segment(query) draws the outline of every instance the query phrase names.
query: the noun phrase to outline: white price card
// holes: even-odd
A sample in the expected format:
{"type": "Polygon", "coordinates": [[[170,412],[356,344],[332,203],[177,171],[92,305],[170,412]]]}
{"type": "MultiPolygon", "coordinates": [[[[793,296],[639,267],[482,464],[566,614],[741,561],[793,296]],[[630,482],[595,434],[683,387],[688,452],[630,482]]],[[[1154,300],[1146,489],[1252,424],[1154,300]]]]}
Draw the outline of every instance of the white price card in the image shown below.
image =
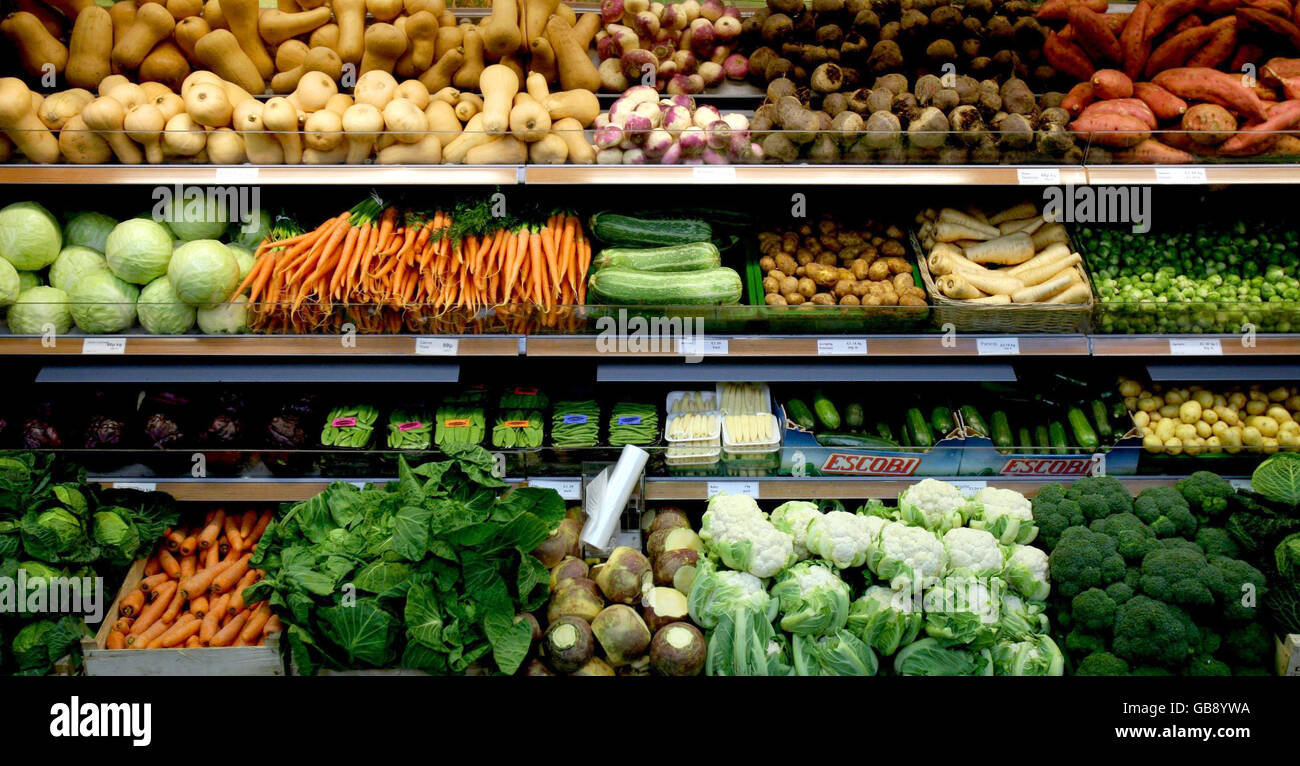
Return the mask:
{"type": "Polygon", "coordinates": [[[1005,338],[977,338],[977,354],[981,356],[990,355],[994,356],[1005,355],[1020,355],[1019,339],[1015,336],[1005,338]]]}
{"type": "Polygon", "coordinates": [[[147,492],[151,492],[156,491],[157,483],[149,482],[113,482],[112,487],[115,489],[126,489],[147,492]]]}
{"type": "Polygon", "coordinates": [[[256,182],[259,177],[259,167],[220,167],[215,169],[215,181],[219,183],[245,183],[256,182]]]}
{"type": "Polygon", "coordinates": [[[714,184],[729,184],[736,182],[736,171],[734,166],[718,165],[699,165],[692,168],[692,179],[693,183],[714,184]]]}
{"type": "Polygon", "coordinates": [[[1202,167],[1162,167],[1155,169],[1155,182],[1159,184],[1203,184],[1207,183],[1206,169],[1202,167]]]}
{"type": "Polygon", "coordinates": [[[543,489],[554,489],[565,501],[576,501],[581,499],[582,482],[579,478],[529,478],[528,487],[543,489]]]}
{"type": "Polygon", "coordinates": [[[1017,172],[1018,185],[1060,185],[1061,179],[1059,168],[1019,168],[1017,172]]]}
{"type": "Polygon", "coordinates": [[[1230,479],[1229,482],[1230,486],[1235,490],[1252,490],[1252,484],[1250,479],[1230,479]]]}
{"type": "Polygon", "coordinates": [[[1219,356],[1223,354],[1222,344],[1219,338],[1192,338],[1188,339],[1170,338],[1169,343],[1169,351],[1172,356],[1203,356],[1208,355],[1219,356]]]}
{"type": "Polygon", "coordinates": [[[124,354],[126,349],[126,338],[88,338],[84,339],[82,353],[89,355],[117,355],[124,354]]]}
{"type": "Polygon", "coordinates": [[[851,356],[868,354],[867,339],[849,339],[817,339],[817,352],[819,356],[851,356]]]}
{"type": "Polygon", "coordinates": [[[452,338],[424,337],[416,337],[415,342],[415,354],[431,356],[457,356],[459,352],[459,340],[452,338]]]}
{"type": "Polygon", "coordinates": [[[987,487],[987,481],[981,480],[963,480],[949,482],[955,487],[965,496],[970,496],[975,494],[987,487]]]}
{"type": "Polygon", "coordinates": [[[756,500],[760,498],[759,482],[755,481],[708,481],[706,487],[706,497],[712,497],[719,494],[744,495],[756,500]]]}
{"type": "Polygon", "coordinates": [[[360,490],[364,490],[367,486],[367,482],[363,481],[347,481],[346,483],[360,490]]]}
{"type": "Polygon", "coordinates": [[[729,354],[729,340],[725,338],[693,337],[676,338],[677,353],[684,356],[725,356],[729,354]]]}

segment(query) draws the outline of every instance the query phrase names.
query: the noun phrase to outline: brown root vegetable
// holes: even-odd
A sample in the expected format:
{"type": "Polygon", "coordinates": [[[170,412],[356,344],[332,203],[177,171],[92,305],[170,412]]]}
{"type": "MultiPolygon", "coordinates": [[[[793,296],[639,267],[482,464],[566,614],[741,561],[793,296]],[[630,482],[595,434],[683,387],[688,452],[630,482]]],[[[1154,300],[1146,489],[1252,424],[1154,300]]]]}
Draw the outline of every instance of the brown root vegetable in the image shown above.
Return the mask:
{"type": "Polygon", "coordinates": [[[936,94],[943,89],[943,84],[939,77],[932,74],[927,74],[918,78],[913,88],[913,92],[919,105],[924,106],[930,106],[936,94]]]}
{"type": "Polygon", "coordinates": [[[797,161],[799,156],[799,150],[784,133],[769,133],[760,143],[764,157],[782,164],[791,164],[797,161]]]}
{"type": "Polygon", "coordinates": [[[1200,145],[1211,146],[1220,144],[1227,140],[1237,128],[1237,121],[1227,109],[1215,104],[1196,104],[1188,109],[1182,117],[1181,124],[1182,129],[1189,132],[1190,139],[1200,145]]]}
{"type": "Polygon", "coordinates": [[[559,587],[552,592],[547,611],[547,623],[552,623],[565,616],[574,616],[590,621],[605,607],[604,601],[595,582],[585,578],[575,578],[560,583],[559,587]]]}
{"type": "Polygon", "coordinates": [[[651,633],[655,633],[661,628],[670,623],[689,619],[689,612],[687,598],[683,593],[671,587],[655,587],[648,592],[642,602],[642,616],[651,633]]]}
{"type": "Polygon", "coordinates": [[[651,639],[651,633],[641,616],[632,608],[623,604],[613,604],[602,610],[592,621],[591,630],[602,649],[609,664],[616,668],[630,663],[646,651],[651,639]]]}
{"type": "Polygon", "coordinates": [[[593,657],[589,662],[570,675],[575,676],[585,676],[614,677],[616,674],[613,668],[605,661],[597,657],[593,657]]]}
{"type": "Polygon", "coordinates": [[[822,93],[835,93],[842,87],[844,79],[843,72],[839,66],[833,63],[828,62],[819,65],[814,71],[810,79],[810,85],[813,90],[822,93]]]}
{"type": "Polygon", "coordinates": [[[1063,155],[1076,146],[1074,136],[1066,127],[1064,123],[1050,123],[1042,126],[1037,134],[1036,143],[1037,150],[1041,153],[1056,156],[1063,155]]]}
{"type": "Polygon", "coordinates": [[[940,64],[945,63],[952,62],[957,59],[957,51],[954,45],[950,40],[944,39],[938,39],[930,43],[926,49],[926,55],[932,62],[940,64]]]}
{"type": "Polygon", "coordinates": [[[871,72],[882,73],[901,68],[905,64],[901,47],[894,40],[880,40],[873,47],[867,62],[867,67],[871,72]]]}
{"type": "Polygon", "coordinates": [[[871,114],[864,124],[864,134],[859,143],[872,150],[882,150],[899,145],[902,127],[899,118],[891,112],[880,111],[871,114]]]}
{"type": "Polygon", "coordinates": [[[913,147],[924,149],[934,149],[940,147],[946,142],[949,125],[948,120],[941,111],[933,107],[927,107],[909,122],[907,130],[909,142],[913,147]]]}
{"type": "Polygon", "coordinates": [[[1024,115],[1033,114],[1037,109],[1037,102],[1032,92],[1026,83],[1018,78],[1010,78],[1000,88],[999,93],[1002,103],[1002,108],[1009,112],[1024,115]]]}
{"type": "Polygon", "coordinates": [[[652,579],[650,563],[646,556],[630,547],[620,546],[612,551],[606,562],[593,568],[591,574],[592,578],[606,598],[611,602],[627,604],[635,603],[649,586],[652,579]]]}
{"type": "Polygon", "coordinates": [[[814,113],[803,106],[801,102],[795,97],[783,97],[777,104],[779,123],[789,140],[796,144],[804,144],[812,141],[820,127],[818,119],[814,113]]]}
{"type": "Polygon", "coordinates": [[[888,91],[893,95],[899,95],[908,92],[909,86],[907,77],[898,73],[889,73],[876,78],[872,86],[873,89],[884,89],[888,91]]]}
{"type": "Polygon", "coordinates": [[[698,563],[701,553],[691,549],[684,548],[664,552],[654,560],[654,583],[660,586],[675,586],[678,573],[685,567],[695,567],[698,563]]]}
{"type": "Polygon", "coordinates": [[[674,677],[686,677],[699,675],[704,668],[707,652],[707,645],[703,635],[695,626],[685,622],[677,622],[666,625],[656,632],[650,646],[650,663],[653,670],[660,675],[674,677]]]}
{"type": "Polygon", "coordinates": [[[814,140],[808,153],[808,160],[814,164],[837,164],[840,159],[840,150],[835,138],[826,133],[819,133],[814,140]]]}
{"type": "Polygon", "coordinates": [[[532,658],[524,669],[524,676],[556,676],[557,674],[549,668],[539,658],[532,658]]]}
{"type": "Polygon", "coordinates": [[[948,118],[951,130],[957,133],[964,144],[968,146],[977,146],[988,134],[983,118],[974,106],[962,105],[952,109],[949,113],[948,118]]]}
{"type": "Polygon", "coordinates": [[[576,556],[580,553],[579,544],[579,537],[582,525],[571,519],[563,519],[549,537],[535,548],[532,554],[539,559],[543,565],[549,569],[557,565],[568,556],[576,556]]]}
{"type": "Polygon", "coordinates": [[[557,590],[560,584],[572,579],[588,579],[589,568],[586,562],[580,558],[567,558],[551,568],[550,579],[550,586],[552,591],[557,590]]]}
{"type": "Polygon", "coordinates": [[[1032,125],[1024,115],[1018,114],[1008,114],[1002,119],[994,122],[992,126],[997,135],[997,140],[1000,147],[1011,149],[1017,149],[1029,146],[1034,141],[1034,131],[1032,125]]]}
{"type": "Polygon", "coordinates": [[[761,35],[763,42],[770,46],[778,47],[784,42],[791,37],[794,31],[794,23],[790,16],[782,13],[774,13],[766,18],[762,24],[761,35]]]}
{"type": "Polygon", "coordinates": [[[542,648],[549,663],[559,673],[571,673],[577,671],[589,662],[595,654],[595,638],[591,627],[586,620],[570,616],[565,616],[551,623],[544,636],[542,648]]]}

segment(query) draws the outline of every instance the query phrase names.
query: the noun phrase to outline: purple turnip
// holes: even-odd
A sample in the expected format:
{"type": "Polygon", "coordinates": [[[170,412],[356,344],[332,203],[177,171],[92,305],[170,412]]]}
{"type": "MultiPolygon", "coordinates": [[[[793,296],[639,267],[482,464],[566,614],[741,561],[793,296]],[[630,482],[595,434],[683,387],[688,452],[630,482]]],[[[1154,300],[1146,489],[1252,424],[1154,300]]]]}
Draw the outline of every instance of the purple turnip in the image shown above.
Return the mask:
{"type": "Polygon", "coordinates": [[[736,40],[740,35],[742,28],[742,23],[739,19],[728,16],[724,16],[713,22],[713,28],[715,40],[719,43],[726,44],[736,40]]]}
{"type": "Polygon", "coordinates": [[[686,596],[680,592],[670,587],[655,587],[648,592],[642,602],[642,615],[651,633],[657,632],[660,628],[670,623],[689,619],[688,601],[686,596]]]}
{"type": "Polygon", "coordinates": [[[686,15],[684,8],[681,3],[674,3],[666,6],[662,15],[661,22],[662,28],[678,31],[686,29],[690,22],[686,15]]]}
{"type": "Polygon", "coordinates": [[[596,164],[605,165],[615,165],[622,164],[623,151],[616,147],[597,151],[596,164]]]}
{"type": "Polygon", "coordinates": [[[692,117],[692,121],[694,125],[702,129],[706,128],[714,122],[721,120],[721,113],[717,108],[710,105],[702,105],[697,108],[692,117]]]}
{"type": "Polygon", "coordinates": [[[701,155],[704,164],[717,165],[724,165],[731,164],[728,158],[711,147],[706,147],[703,151],[701,155]]]}
{"type": "Polygon", "coordinates": [[[606,149],[617,146],[623,138],[623,129],[617,125],[611,124],[603,128],[596,130],[593,137],[595,145],[599,149],[606,149]]]}
{"type": "Polygon", "coordinates": [[[671,165],[680,164],[682,160],[682,151],[680,143],[674,141],[671,145],[665,152],[660,159],[660,164],[671,165]]]}
{"type": "Polygon", "coordinates": [[[645,622],[635,610],[624,604],[613,604],[601,611],[592,622],[590,629],[603,650],[608,663],[615,668],[628,664],[645,652],[651,640],[651,634],[645,622]]]}
{"type": "Polygon", "coordinates": [[[723,64],[724,71],[729,79],[736,80],[744,80],[748,76],[749,70],[749,66],[747,58],[743,54],[734,53],[729,55],[723,64]]]}
{"type": "Polygon", "coordinates": [[[611,35],[606,34],[597,38],[597,53],[599,58],[603,60],[610,59],[616,59],[620,57],[622,53],[622,47],[618,39],[611,35]]]}
{"type": "Polygon", "coordinates": [[[650,39],[655,39],[660,30],[660,18],[648,10],[637,13],[634,18],[632,26],[641,38],[650,39]]]}
{"type": "Polygon", "coordinates": [[[725,150],[730,144],[732,132],[730,125],[720,119],[715,121],[705,128],[706,132],[706,141],[709,148],[719,151],[725,150]]]}
{"type": "Polygon", "coordinates": [[[703,151],[706,145],[706,136],[705,131],[694,124],[682,131],[678,140],[682,147],[683,154],[688,157],[696,155],[703,151]]]}
{"type": "Polygon", "coordinates": [[[585,561],[579,558],[566,558],[551,569],[550,578],[550,589],[553,591],[557,590],[560,584],[572,579],[586,579],[590,571],[585,561]]]}
{"type": "Polygon", "coordinates": [[[588,676],[613,677],[616,675],[612,667],[603,660],[597,657],[593,657],[586,665],[571,674],[573,676],[588,676]]]}
{"type": "Polygon", "coordinates": [[[716,36],[713,23],[706,18],[697,18],[690,24],[689,31],[691,37],[690,48],[703,58],[709,57],[716,42],[716,36]]]}
{"type": "Polygon", "coordinates": [[[674,105],[667,110],[663,115],[662,126],[667,130],[675,137],[683,130],[692,125],[692,115],[690,110],[686,107],[679,105],[674,105]]]}
{"type": "Polygon", "coordinates": [[[721,84],[725,79],[723,68],[721,64],[713,61],[706,61],[699,64],[698,73],[704,81],[705,87],[714,87],[721,84]]]}
{"type": "Polygon", "coordinates": [[[620,58],[623,74],[629,81],[641,82],[646,75],[656,72],[660,62],[651,51],[644,49],[627,49],[620,58]]]}
{"type": "Polygon", "coordinates": [[[707,651],[707,645],[703,635],[695,626],[685,622],[675,622],[663,627],[655,634],[650,647],[650,660],[652,669],[661,676],[683,677],[700,675],[704,667],[707,651]]]}
{"type": "Polygon", "coordinates": [[[591,626],[585,621],[575,617],[568,616],[551,623],[545,635],[542,648],[549,663],[559,673],[572,673],[584,666],[594,656],[595,640],[591,626]]]}
{"type": "Polygon", "coordinates": [[[696,71],[699,59],[691,51],[685,50],[679,50],[673,53],[672,59],[677,66],[679,74],[688,75],[696,71]]]}
{"type": "Polygon", "coordinates": [[[721,0],[704,0],[700,5],[700,16],[712,22],[722,17],[724,13],[724,6],[721,0]]]}
{"type": "MultiPolygon", "coordinates": [[[[672,136],[666,131],[662,129],[655,129],[648,135],[642,148],[648,160],[653,161],[657,161],[661,159],[668,150],[674,143],[672,136]]],[[[651,536],[653,539],[653,532],[651,536]]]]}
{"type": "Polygon", "coordinates": [[[623,155],[623,164],[630,165],[640,165],[647,164],[647,159],[643,150],[639,148],[634,148],[625,151],[623,155]]]}
{"type": "Polygon", "coordinates": [[[689,549],[676,549],[678,550],[667,551],[655,558],[653,567],[655,584],[661,586],[673,586],[676,575],[682,568],[696,566],[700,557],[700,552],[689,549]]]}
{"type": "Polygon", "coordinates": [[[623,0],[602,0],[600,6],[600,10],[602,21],[606,24],[611,24],[616,23],[623,17],[625,12],[623,0]]]}
{"type": "Polygon", "coordinates": [[[581,532],[581,525],[574,520],[566,519],[561,521],[551,535],[534,549],[533,554],[548,569],[555,566],[567,556],[576,556],[579,552],[578,538],[581,532]]]}

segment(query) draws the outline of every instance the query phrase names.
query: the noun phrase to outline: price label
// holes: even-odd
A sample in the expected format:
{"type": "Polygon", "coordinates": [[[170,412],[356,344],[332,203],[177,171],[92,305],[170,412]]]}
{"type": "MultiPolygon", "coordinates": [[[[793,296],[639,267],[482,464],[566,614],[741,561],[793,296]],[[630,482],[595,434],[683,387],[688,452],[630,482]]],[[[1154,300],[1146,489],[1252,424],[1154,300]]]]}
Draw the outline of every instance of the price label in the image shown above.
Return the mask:
{"type": "Polygon", "coordinates": [[[410,421],[403,423],[397,425],[397,429],[402,432],[420,429],[423,425],[420,421],[410,421]]]}
{"type": "Polygon", "coordinates": [[[453,338],[419,337],[415,339],[415,354],[433,356],[457,356],[459,351],[459,340],[453,338]]]}
{"type": "Polygon", "coordinates": [[[1232,479],[1228,481],[1234,490],[1245,490],[1250,491],[1252,488],[1251,480],[1247,479],[1232,479]]]}
{"type": "Polygon", "coordinates": [[[759,482],[755,481],[708,481],[706,488],[706,494],[708,498],[720,494],[727,494],[747,496],[756,500],[760,498],[759,482]]]}
{"type": "Polygon", "coordinates": [[[566,414],[563,418],[563,423],[566,425],[585,425],[588,421],[587,415],[583,414],[566,414]]]}
{"type": "Polygon", "coordinates": [[[89,355],[120,355],[125,353],[126,347],[126,338],[86,338],[83,342],[83,348],[82,353],[89,355]]]}
{"type": "Polygon", "coordinates": [[[1207,179],[1206,169],[1202,167],[1162,167],[1155,169],[1155,182],[1159,184],[1207,184],[1207,179]]]}
{"type": "Polygon", "coordinates": [[[965,480],[963,481],[955,481],[949,482],[954,486],[964,495],[968,496],[976,494],[981,490],[987,487],[987,481],[981,480],[965,480]]]}
{"type": "Polygon", "coordinates": [[[718,165],[699,165],[692,168],[692,179],[694,183],[715,184],[729,184],[736,182],[736,171],[734,166],[718,165]]]}
{"type": "Polygon", "coordinates": [[[817,344],[817,352],[819,356],[851,356],[868,354],[867,339],[818,339],[817,344]]]}
{"type": "Polygon", "coordinates": [[[582,484],[580,479],[572,478],[553,479],[549,478],[528,479],[528,487],[544,489],[554,489],[565,501],[576,501],[581,499],[582,484]]]}
{"type": "Polygon", "coordinates": [[[1019,168],[1017,172],[1018,185],[1059,185],[1061,181],[1060,170],[1056,168],[1019,168]]]}
{"type": "Polygon", "coordinates": [[[724,338],[689,337],[676,339],[677,353],[684,356],[725,356],[729,354],[729,340],[724,338]]]}
{"type": "Polygon", "coordinates": [[[346,483],[360,490],[364,490],[367,486],[367,482],[361,481],[348,481],[346,483]]]}
{"type": "Polygon", "coordinates": [[[624,426],[641,425],[642,419],[640,416],[621,416],[617,418],[617,425],[624,426]]]}
{"type": "Polygon", "coordinates": [[[1019,339],[1015,337],[1008,338],[977,338],[977,352],[978,356],[993,355],[1020,355],[1019,339]]]}
{"type": "Polygon", "coordinates": [[[243,183],[256,182],[259,177],[259,167],[220,167],[215,169],[215,181],[219,183],[243,183]]]}
{"type": "Polygon", "coordinates": [[[1181,339],[1170,338],[1169,343],[1170,354],[1176,356],[1199,356],[1210,355],[1219,356],[1223,354],[1221,339],[1213,338],[1203,338],[1181,339]]]}
{"type": "Polygon", "coordinates": [[[116,489],[122,489],[135,490],[145,492],[151,492],[156,491],[157,485],[151,482],[113,482],[112,487],[116,489]]]}

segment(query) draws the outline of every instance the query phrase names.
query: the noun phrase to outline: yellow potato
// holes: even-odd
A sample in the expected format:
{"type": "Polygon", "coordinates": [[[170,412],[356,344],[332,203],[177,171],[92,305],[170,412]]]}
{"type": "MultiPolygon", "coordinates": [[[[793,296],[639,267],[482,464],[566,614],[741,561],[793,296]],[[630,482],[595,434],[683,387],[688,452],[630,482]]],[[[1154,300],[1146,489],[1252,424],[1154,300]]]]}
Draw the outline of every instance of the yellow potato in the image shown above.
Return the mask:
{"type": "Polygon", "coordinates": [[[1201,405],[1195,400],[1188,400],[1181,405],[1178,410],[1178,415],[1182,422],[1188,424],[1192,424],[1200,420],[1202,409],[1201,405]]]}
{"type": "Polygon", "coordinates": [[[1253,426],[1248,426],[1243,429],[1241,437],[1241,443],[1246,446],[1255,447],[1259,447],[1262,443],[1262,434],[1260,430],[1253,426]]]}
{"type": "Polygon", "coordinates": [[[1119,390],[1120,394],[1125,397],[1135,397],[1140,393],[1142,389],[1141,385],[1137,381],[1129,379],[1121,379],[1119,390]]]}
{"type": "Polygon", "coordinates": [[[1228,398],[1227,405],[1235,409],[1241,409],[1247,403],[1247,397],[1243,394],[1239,392],[1231,394],[1228,398]]]}
{"type": "Polygon", "coordinates": [[[1149,412],[1155,411],[1159,409],[1162,403],[1162,402],[1154,397],[1143,397],[1138,400],[1137,405],[1138,409],[1149,412]]]}
{"type": "Polygon", "coordinates": [[[1201,407],[1205,408],[1212,407],[1214,402],[1214,396],[1211,392],[1204,390],[1198,390],[1193,394],[1192,399],[1198,403],[1201,407]]]}
{"type": "Polygon", "coordinates": [[[1181,405],[1187,398],[1186,394],[1180,390],[1174,389],[1166,393],[1164,397],[1165,404],[1170,404],[1181,405]]]}
{"type": "Polygon", "coordinates": [[[1267,409],[1268,405],[1267,400],[1252,399],[1246,403],[1245,411],[1250,415],[1262,415],[1267,409]]]}
{"type": "Polygon", "coordinates": [[[1267,394],[1269,400],[1275,402],[1283,402],[1288,398],[1289,392],[1285,386],[1280,386],[1270,391],[1267,394]]]}
{"type": "Polygon", "coordinates": [[[1201,420],[1208,424],[1213,425],[1219,421],[1219,416],[1215,409],[1208,407],[1204,407],[1201,412],[1201,420]]]}
{"type": "Polygon", "coordinates": [[[1220,420],[1212,424],[1211,428],[1212,434],[1216,437],[1231,429],[1225,422],[1220,420]]]}
{"type": "Polygon", "coordinates": [[[1139,411],[1134,414],[1132,418],[1135,425],[1140,428],[1144,428],[1147,427],[1151,419],[1149,413],[1143,411],[1139,411]]]}
{"type": "Polygon", "coordinates": [[[1138,397],[1134,396],[1124,397],[1124,403],[1127,410],[1132,411],[1139,409],[1138,404],[1138,397]]]}
{"type": "Polygon", "coordinates": [[[1228,403],[1227,399],[1222,395],[1215,395],[1213,398],[1213,404],[1216,408],[1220,406],[1226,406],[1228,403]]]}
{"type": "Polygon", "coordinates": [[[1149,434],[1143,437],[1143,446],[1150,452],[1159,452],[1163,450],[1164,442],[1157,436],[1153,434],[1149,434]]]}
{"type": "Polygon", "coordinates": [[[1222,447],[1221,442],[1218,436],[1211,436],[1205,440],[1207,450],[1213,452],[1218,452],[1222,451],[1222,447]]]}
{"type": "Polygon", "coordinates": [[[1265,416],[1260,416],[1255,418],[1253,424],[1263,437],[1272,438],[1277,436],[1279,429],[1279,424],[1272,418],[1265,416]]]}
{"type": "Polygon", "coordinates": [[[1300,434],[1285,431],[1279,433],[1277,440],[1282,447],[1292,448],[1300,446],[1300,434]]]}
{"type": "Polygon", "coordinates": [[[1195,426],[1185,423],[1180,423],[1175,426],[1173,435],[1185,444],[1196,438],[1197,434],[1197,430],[1195,426]]]}
{"type": "Polygon", "coordinates": [[[1155,429],[1155,434],[1161,439],[1162,443],[1167,441],[1174,436],[1175,424],[1172,419],[1164,419],[1158,423],[1155,429]]]}
{"type": "Polygon", "coordinates": [[[1194,426],[1197,436],[1203,439],[1208,438],[1213,435],[1212,427],[1207,423],[1203,421],[1198,421],[1194,426]]]}
{"type": "Polygon", "coordinates": [[[1278,451],[1279,443],[1275,438],[1264,437],[1262,441],[1262,449],[1265,454],[1274,454],[1278,451]]]}
{"type": "Polygon", "coordinates": [[[1176,455],[1182,453],[1182,442],[1176,437],[1172,437],[1164,442],[1165,449],[1169,454],[1176,455]]]}
{"type": "Polygon", "coordinates": [[[1284,407],[1277,405],[1273,405],[1268,408],[1265,414],[1279,423],[1291,422],[1293,419],[1290,413],[1284,407]]]}
{"type": "Polygon", "coordinates": [[[1163,417],[1175,418],[1179,418],[1180,414],[1180,404],[1167,403],[1158,410],[1163,417]]]}

